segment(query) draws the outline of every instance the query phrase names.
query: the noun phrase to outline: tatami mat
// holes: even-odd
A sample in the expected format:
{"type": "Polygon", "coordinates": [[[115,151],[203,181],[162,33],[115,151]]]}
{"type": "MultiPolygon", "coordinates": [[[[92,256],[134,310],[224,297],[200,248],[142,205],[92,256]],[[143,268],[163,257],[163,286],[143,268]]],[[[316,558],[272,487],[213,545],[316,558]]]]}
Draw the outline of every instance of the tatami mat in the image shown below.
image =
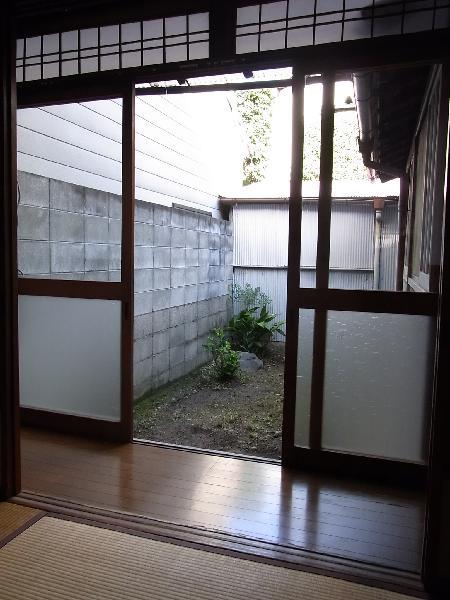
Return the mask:
{"type": "Polygon", "coordinates": [[[7,502],[2,502],[0,505],[0,544],[7,538],[16,531],[19,530],[32,520],[38,517],[41,511],[23,506],[14,504],[7,502]]]}
{"type": "Polygon", "coordinates": [[[217,554],[49,517],[44,517],[0,550],[0,571],[1,575],[0,598],[11,600],[123,600],[129,598],[140,600],[258,600],[266,599],[301,600],[405,600],[408,596],[317,575],[217,554]]]}

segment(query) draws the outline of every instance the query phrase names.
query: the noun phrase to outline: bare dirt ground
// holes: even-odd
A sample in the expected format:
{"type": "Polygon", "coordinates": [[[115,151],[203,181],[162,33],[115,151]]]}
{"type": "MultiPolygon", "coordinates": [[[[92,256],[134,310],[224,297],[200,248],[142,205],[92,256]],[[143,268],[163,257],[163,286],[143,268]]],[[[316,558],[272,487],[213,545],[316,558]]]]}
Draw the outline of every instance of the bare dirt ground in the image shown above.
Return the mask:
{"type": "Polygon", "coordinates": [[[136,438],[207,449],[274,458],[280,458],[284,363],[284,343],[273,343],[268,356],[264,358],[264,368],[256,372],[241,374],[239,379],[221,384],[204,378],[201,369],[144,396],[135,404],[134,425],[134,434],[136,438]]]}

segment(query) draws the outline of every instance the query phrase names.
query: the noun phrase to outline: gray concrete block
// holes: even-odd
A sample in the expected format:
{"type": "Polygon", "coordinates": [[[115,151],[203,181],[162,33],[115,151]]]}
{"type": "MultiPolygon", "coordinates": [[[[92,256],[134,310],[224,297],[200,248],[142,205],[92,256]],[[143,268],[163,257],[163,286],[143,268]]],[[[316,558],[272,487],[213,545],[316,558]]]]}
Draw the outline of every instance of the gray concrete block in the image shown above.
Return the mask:
{"type": "Polygon", "coordinates": [[[136,340],[153,334],[153,313],[147,313],[135,317],[134,322],[134,339],[136,340]]]}
{"type": "Polygon", "coordinates": [[[170,303],[171,291],[172,290],[168,289],[163,290],[154,290],[153,309],[154,311],[158,311],[170,307],[170,303]]]}
{"type": "Polygon", "coordinates": [[[175,247],[184,248],[186,245],[186,230],[181,228],[172,227],[171,232],[171,240],[170,244],[172,248],[177,248],[175,247]]]}
{"type": "Polygon", "coordinates": [[[18,232],[17,230],[18,239],[26,239],[38,241],[49,241],[49,209],[33,206],[19,205],[18,208],[18,232]]]}
{"type": "Polygon", "coordinates": [[[220,265],[220,251],[218,250],[210,250],[209,259],[209,264],[212,265],[216,265],[216,266],[220,265]]]}
{"type": "Polygon", "coordinates": [[[226,221],[222,220],[219,221],[220,232],[221,236],[223,234],[226,234],[226,221]]]}
{"type": "Polygon", "coordinates": [[[209,251],[209,233],[205,232],[199,232],[198,237],[198,247],[201,249],[208,249],[209,251]]]}
{"type": "Polygon", "coordinates": [[[122,236],[122,221],[117,219],[109,219],[109,242],[115,244],[121,244],[122,236]]]}
{"type": "Polygon", "coordinates": [[[153,246],[154,242],[154,227],[152,224],[135,222],[135,245],[153,246]]]}
{"type": "Polygon", "coordinates": [[[185,219],[186,211],[182,209],[180,209],[172,208],[171,215],[171,225],[174,227],[184,228],[185,226],[185,219]]]}
{"type": "Polygon", "coordinates": [[[233,251],[226,251],[225,254],[225,264],[226,266],[231,265],[233,265],[233,251]]]}
{"type": "Polygon", "coordinates": [[[49,207],[49,194],[50,184],[48,178],[20,171],[18,173],[18,178],[20,197],[20,204],[23,204],[42,207],[49,207]]]}
{"type": "Polygon", "coordinates": [[[171,287],[180,287],[184,286],[185,282],[185,269],[183,268],[172,268],[170,269],[171,277],[171,287]]]}
{"type": "Polygon", "coordinates": [[[186,254],[186,250],[183,248],[171,248],[171,267],[183,267],[183,269],[186,265],[185,258],[186,254]]]}
{"type": "Polygon", "coordinates": [[[209,232],[210,230],[211,217],[206,215],[199,214],[199,217],[198,228],[200,231],[209,232]]]}
{"type": "Polygon", "coordinates": [[[84,242],[84,217],[82,214],[60,211],[50,210],[50,237],[51,241],[84,242]]]}
{"type": "Polygon", "coordinates": [[[173,307],[169,309],[169,323],[170,327],[174,327],[179,325],[184,324],[185,320],[186,310],[186,306],[184,305],[173,307]]]}
{"type": "Polygon", "coordinates": [[[174,381],[182,377],[186,374],[186,366],[184,361],[180,363],[172,366],[170,366],[169,376],[170,380],[170,381],[174,381]]]}
{"type": "Polygon", "coordinates": [[[171,228],[167,226],[155,225],[154,228],[154,242],[155,246],[166,247],[171,247],[171,228]]]}
{"type": "Polygon", "coordinates": [[[136,293],[146,291],[153,290],[153,269],[135,269],[134,274],[134,288],[136,293]]]}
{"type": "Polygon", "coordinates": [[[198,285],[190,285],[184,287],[184,304],[189,304],[197,302],[198,296],[198,285]]]}
{"type": "Polygon", "coordinates": [[[157,225],[166,225],[166,226],[171,224],[171,208],[164,206],[158,205],[154,205],[154,224],[157,225]]]}
{"type": "Polygon", "coordinates": [[[185,244],[186,248],[191,248],[198,249],[199,247],[199,232],[190,230],[185,231],[185,244]]]}
{"type": "Polygon", "coordinates": [[[190,267],[199,266],[199,250],[197,249],[186,249],[186,253],[185,262],[186,267],[190,267]]]}
{"type": "Polygon", "coordinates": [[[107,217],[85,215],[85,242],[92,242],[107,243],[109,240],[109,223],[107,217]]]}
{"type": "Polygon", "coordinates": [[[109,248],[107,244],[85,244],[85,271],[93,271],[108,270],[109,264],[109,248]]]}
{"type": "Polygon", "coordinates": [[[188,230],[193,230],[197,231],[198,230],[199,222],[199,214],[195,212],[187,210],[185,212],[185,228],[188,230]]]}
{"type": "Polygon", "coordinates": [[[51,270],[52,273],[84,272],[84,244],[76,243],[52,242],[50,244],[51,270]]]}
{"type": "Polygon", "coordinates": [[[154,378],[155,384],[155,389],[167,384],[170,380],[169,375],[169,371],[168,369],[156,377],[154,378]]]}
{"type": "Polygon", "coordinates": [[[120,282],[121,280],[121,271],[119,270],[110,270],[108,271],[109,277],[109,281],[114,282],[120,282]]]}
{"type": "Polygon", "coordinates": [[[133,365],[133,370],[134,396],[136,398],[144,394],[151,386],[151,380],[153,373],[153,361],[152,357],[150,357],[133,365]]]}
{"type": "Polygon", "coordinates": [[[170,354],[169,363],[171,368],[179,364],[184,362],[184,344],[183,344],[176,347],[170,348],[169,352],[170,354]]]}
{"type": "Polygon", "coordinates": [[[120,270],[121,266],[121,245],[109,244],[109,270],[113,271],[116,270],[120,270]]]}
{"type": "Polygon", "coordinates": [[[209,236],[209,246],[210,250],[220,250],[220,236],[216,234],[210,233],[209,236]]]}
{"type": "Polygon", "coordinates": [[[153,313],[153,332],[157,332],[165,330],[169,328],[169,324],[170,320],[169,315],[169,308],[164,308],[166,309],[159,310],[153,313]]]}
{"type": "Polygon", "coordinates": [[[187,324],[196,320],[198,316],[198,305],[196,301],[192,303],[186,303],[184,307],[185,321],[187,324]]]}
{"type": "Polygon", "coordinates": [[[84,214],[86,204],[85,191],[84,187],[57,180],[50,179],[50,208],[84,214]]]}
{"type": "Polygon", "coordinates": [[[198,335],[198,324],[195,320],[191,322],[184,325],[184,335],[186,342],[194,340],[196,340],[198,335]]]}
{"type": "Polygon", "coordinates": [[[200,264],[198,272],[198,282],[201,283],[207,283],[209,279],[208,280],[209,268],[209,249],[208,252],[208,258],[205,262],[201,261],[200,264]]]}
{"type": "Polygon", "coordinates": [[[185,288],[182,287],[178,288],[172,288],[170,291],[170,302],[169,307],[173,307],[183,305],[185,302],[185,298],[184,289],[185,288]]]}
{"type": "Polygon", "coordinates": [[[198,251],[199,257],[199,266],[202,267],[208,267],[209,265],[209,261],[210,251],[207,247],[206,249],[201,249],[198,251]]]}
{"type": "Polygon", "coordinates": [[[175,347],[181,345],[185,343],[185,333],[184,324],[181,324],[174,327],[170,327],[169,332],[169,348],[175,347]]]}
{"type": "Polygon", "coordinates": [[[153,337],[154,336],[151,335],[138,339],[134,342],[134,361],[139,362],[147,358],[151,357],[153,353],[152,348],[153,350],[153,337]]]}
{"type": "Polygon", "coordinates": [[[211,218],[210,227],[210,229],[211,233],[216,234],[220,234],[220,223],[219,219],[215,218],[211,218]]]}
{"type": "Polygon", "coordinates": [[[196,285],[198,282],[198,275],[199,267],[188,267],[184,270],[185,274],[185,284],[188,285],[196,285]]]}
{"type": "Polygon", "coordinates": [[[135,246],[134,250],[135,264],[135,269],[144,269],[153,268],[154,264],[153,259],[154,255],[154,251],[153,247],[149,246],[135,246]]]}
{"type": "Polygon", "coordinates": [[[109,217],[116,219],[122,219],[122,199],[120,195],[109,193],[109,217]]]}
{"type": "Polygon", "coordinates": [[[165,372],[169,370],[169,352],[170,351],[166,350],[162,352],[153,356],[153,371],[155,375],[160,375],[165,372]]]}
{"type": "Polygon", "coordinates": [[[171,268],[154,268],[153,272],[154,276],[154,290],[170,289],[171,268]]]}
{"type": "Polygon", "coordinates": [[[18,270],[24,275],[29,275],[46,274],[50,273],[50,247],[49,242],[33,241],[18,241],[18,245],[17,249],[18,255],[18,270]]]}
{"type": "Polygon", "coordinates": [[[98,270],[95,270],[84,273],[83,280],[88,281],[109,281],[109,273],[107,270],[103,270],[97,271],[98,270]]]}
{"type": "Polygon", "coordinates": [[[198,285],[198,299],[199,301],[208,299],[209,297],[209,283],[203,283],[198,285]]]}
{"type": "Polygon", "coordinates": [[[171,256],[171,252],[170,248],[158,248],[154,247],[154,267],[159,268],[170,267],[171,256]]]}
{"type": "Polygon", "coordinates": [[[202,318],[198,320],[198,335],[199,337],[206,336],[208,335],[211,329],[210,323],[210,319],[208,316],[202,318]]]}
{"type": "Polygon", "coordinates": [[[193,359],[197,356],[198,352],[198,343],[197,339],[192,339],[192,340],[185,344],[185,361],[189,361],[193,359]]]}
{"type": "Polygon", "coordinates": [[[226,221],[226,233],[231,236],[233,233],[233,223],[230,221],[226,221]]]}
{"type": "Polygon", "coordinates": [[[86,214],[107,217],[109,209],[109,194],[106,192],[89,188],[85,188],[85,210],[86,214]]]}
{"type": "Polygon", "coordinates": [[[152,312],[153,306],[153,293],[155,292],[149,291],[142,292],[134,294],[134,312],[135,316],[138,316],[152,312]]]}
{"type": "Polygon", "coordinates": [[[206,299],[197,302],[197,307],[198,319],[205,318],[203,317],[209,316],[210,313],[209,308],[209,301],[206,299]]]}
{"type": "Polygon", "coordinates": [[[154,214],[154,205],[148,202],[140,200],[136,200],[135,207],[135,221],[138,222],[150,224],[153,224],[154,214]]]}

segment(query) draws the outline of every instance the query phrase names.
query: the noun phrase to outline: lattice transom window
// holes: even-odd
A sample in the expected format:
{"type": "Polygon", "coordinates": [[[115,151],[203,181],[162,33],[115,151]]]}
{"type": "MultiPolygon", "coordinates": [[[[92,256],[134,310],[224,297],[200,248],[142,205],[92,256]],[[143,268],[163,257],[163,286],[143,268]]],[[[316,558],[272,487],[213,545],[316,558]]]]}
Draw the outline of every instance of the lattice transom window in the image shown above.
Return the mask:
{"type": "Polygon", "coordinates": [[[209,58],[209,12],[123,24],[76,30],[32,37],[17,40],[16,65],[17,82],[29,81],[95,72],[162,64],[166,63],[205,59],[209,58]]]}
{"type": "Polygon", "coordinates": [[[306,46],[391,35],[398,35],[450,27],[450,0],[284,0],[280,1],[237,8],[236,51],[239,54],[306,46]]]}

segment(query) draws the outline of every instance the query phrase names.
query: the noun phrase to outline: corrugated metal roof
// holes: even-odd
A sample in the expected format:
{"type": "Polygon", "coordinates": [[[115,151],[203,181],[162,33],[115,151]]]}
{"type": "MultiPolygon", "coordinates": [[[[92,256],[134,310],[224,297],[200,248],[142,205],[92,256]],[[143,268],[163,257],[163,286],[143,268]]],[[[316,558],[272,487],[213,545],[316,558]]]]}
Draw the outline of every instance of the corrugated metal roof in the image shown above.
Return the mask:
{"type": "MultiPolygon", "coordinates": [[[[398,197],[399,193],[399,180],[397,179],[385,183],[368,181],[333,181],[333,187],[332,194],[334,198],[347,198],[370,199],[376,197],[388,198],[391,197],[398,197]]],[[[241,200],[252,199],[256,200],[265,199],[288,199],[290,194],[287,181],[284,187],[277,185],[273,185],[269,182],[261,182],[251,185],[242,187],[223,198],[225,201],[230,200],[237,202],[241,200]]],[[[319,192],[319,181],[304,181],[302,185],[302,194],[304,198],[318,198],[319,192]]]]}

